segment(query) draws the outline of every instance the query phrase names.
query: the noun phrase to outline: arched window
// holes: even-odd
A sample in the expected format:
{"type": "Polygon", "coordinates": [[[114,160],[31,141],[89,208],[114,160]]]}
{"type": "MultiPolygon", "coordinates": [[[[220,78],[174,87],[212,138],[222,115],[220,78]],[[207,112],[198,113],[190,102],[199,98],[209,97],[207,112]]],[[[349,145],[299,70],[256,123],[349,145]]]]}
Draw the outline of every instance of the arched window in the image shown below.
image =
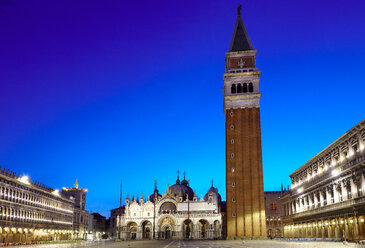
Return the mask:
{"type": "Polygon", "coordinates": [[[244,83],[243,86],[243,93],[246,93],[247,91],[247,83],[244,83]]]}
{"type": "Polygon", "coordinates": [[[276,202],[272,202],[270,205],[270,210],[277,210],[278,206],[277,208],[277,203],[276,202]]]}
{"type": "Polygon", "coordinates": [[[253,83],[249,83],[249,92],[253,92],[254,91],[253,88],[253,83]]]}
{"type": "Polygon", "coordinates": [[[236,85],[234,84],[232,84],[231,89],[231,93],[233,93],[231,94],[236,93],[236,85]]]}
{"type": "Polygon", "coordinates": [[[171,202],[166,202],[162,204],[160,208],[160,213],[175,213],[177,209],[175,204],[174,204],[171,202]]]}
{"type": "Polygon", "coordinates": [[[237,93],[242,93],[242,88],[241,84],[238,84],[237,87],[237,93]]]}

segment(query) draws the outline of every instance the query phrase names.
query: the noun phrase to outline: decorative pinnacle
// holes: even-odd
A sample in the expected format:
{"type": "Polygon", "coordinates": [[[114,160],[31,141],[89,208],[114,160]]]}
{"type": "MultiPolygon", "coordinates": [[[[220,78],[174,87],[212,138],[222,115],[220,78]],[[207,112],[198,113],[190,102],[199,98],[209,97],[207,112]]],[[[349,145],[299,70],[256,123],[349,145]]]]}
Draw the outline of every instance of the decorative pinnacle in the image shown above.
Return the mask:
{"type": "Polygon", "coordinates": [[[157,180],[154,180],[154,185],[156,191],[157,189],[157,180]]]}
{"type": "Polygon", "coordinates": [[[77,180],[77,178],[76,181],[74,185],[77,190],[79,185],[77,180]]]}
{"type": "Polygon", "coordinates": [[[240,16],[241,14],[242,5],[239,5],[237,8],[237,15],[240,16]]]}
{"type": "Polygon", "coordinates": [[[186,174],[185,170],[183,173],[184,179],[185,181],[186,174]]]}
{"type": "Polygon", "coordinates": [[[177,173],[177,177],[179,180],[179,174],[180,172],[178,168],[177,173]]]}
{"type": "Polygon", "coordinates": [[[211,183],[213,188],[213,182],[214,182],[212,178],[211,183]]]}

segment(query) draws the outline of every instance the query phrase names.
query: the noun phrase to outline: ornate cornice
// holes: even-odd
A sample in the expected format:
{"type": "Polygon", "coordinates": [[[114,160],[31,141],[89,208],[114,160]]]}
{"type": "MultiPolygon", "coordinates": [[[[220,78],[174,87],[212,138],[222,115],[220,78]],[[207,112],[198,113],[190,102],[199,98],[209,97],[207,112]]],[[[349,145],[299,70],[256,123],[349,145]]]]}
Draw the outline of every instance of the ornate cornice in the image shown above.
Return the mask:
{"type": "Polygon", "coordinates": [[[225,110],[230,109],[249,108],[260,108],[260,102],[261,94],[248,94],[246,95],[235,95],[225,96],[224,99],[224,108],[225,110]]]}
{"type": "Polygon", "coordinates": [[[237,77],[254,76],[259,76],[260,78],[261,72],[262,71],[253,71],[251,72],[232,73],[226,73],[223,75],[223,79],[237,77]]]}

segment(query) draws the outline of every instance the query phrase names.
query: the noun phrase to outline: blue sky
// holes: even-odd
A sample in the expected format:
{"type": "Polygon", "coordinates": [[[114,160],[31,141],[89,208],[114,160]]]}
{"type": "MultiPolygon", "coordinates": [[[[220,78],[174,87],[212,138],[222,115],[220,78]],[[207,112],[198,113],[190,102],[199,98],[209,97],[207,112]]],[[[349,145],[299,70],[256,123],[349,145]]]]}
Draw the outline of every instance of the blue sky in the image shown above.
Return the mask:
{"type": "MultiPolygon", "coordinates": [[[[157,180],[160,191],[164,192],[168,184],[175,183],[177,170],[184,171],[198,195],[207,193],[212,178],[225,200],[225,138],[222,89],[224,68],[224,56],[228,49],[234,26],[237,7],[242,1],[184,1],[180,2],[162,1],[129,1],[33,0],[1,0],[0,5],[0,21],[2,25],[0,39],[0,165],[28,175],[36,180],[55,188],[71,187],[77,178],[81,187],[88,188],[87,209],[108,215],[109,210],[119,206],[119,183],[123,179],[123,194],[148,195],[153,192],[153,180],[157,180]]],[[[265,190],[279,190],[281,183],[289,185],[289,174],[364,118],[364,97],[365,17],[362,13],[365,5],[364,1],[289,1],[250,1],[243,1],[242,16],[254,47],[258,50],[257,65],[262,72],[260,87],[262,92],[261,111],[264,176],[265,190]]]]}

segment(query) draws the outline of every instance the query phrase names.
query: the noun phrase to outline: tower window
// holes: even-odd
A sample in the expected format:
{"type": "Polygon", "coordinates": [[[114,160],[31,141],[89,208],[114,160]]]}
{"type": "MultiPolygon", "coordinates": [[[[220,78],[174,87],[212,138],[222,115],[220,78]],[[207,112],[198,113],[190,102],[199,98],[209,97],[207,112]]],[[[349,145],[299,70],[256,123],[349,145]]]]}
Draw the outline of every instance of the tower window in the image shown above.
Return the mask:
{"type": "Polygon", "coordinates": [[[231,139],[231,144],[234,144],[234,139],[231,139]]]}
{"type": "Polygon", "coordinates": [[[230,128],[232,130],[234,130],[234,125],[231,125],[230,128]]]}
{"type": "Polygon", "coordinates": [[[232,198],[232,202],[236,202],[235,198],[233,196],[232,198]]]}
{"type": "Polygon", "coordinates": [[[249,92],[253,92],[254,91],[253,88],[253,83],[249,83],[249,92]]]}
{"type": "Polygon", "coordinates": [[[237,87],[237,93],[242,93],[242,88],[241,84],[238,84],[237,87]]]}
{"type": "Polygon", "coordinates": [[[233,93],[231,94],[236,93],[236,85],[234,84],[232,84],[231,89],[231,93],[233,93]]]}
{"type": "Polygon", "coordinates": [[[235,187],[235,183],[233,181],[232,186],[233,187],[235,187]]]}
{"type": "Polygon", "coordinates": [[[231,111],[230,114],[230,116],[233,116],[233,111],[231,111]]]}
{"type": "Polygon", "coordinates": [[[235,172],[235,168],[231,168],[231,172],[234,173],[235,172]]]}
{"type": "Polygon", "coordinates": [[[243,93],[247,93],[247,83],[244,83],[243,86],[243,93]]]}
{"type": "Polygon", "coordinates": [[[234,158],[234,153],[231,153],[231,158],[234,158]]]}
{"type": "Polygon", "coordinates": [[[232,214],[232,217],[236,217],[236,213],[234,211],[232,214]]]}

